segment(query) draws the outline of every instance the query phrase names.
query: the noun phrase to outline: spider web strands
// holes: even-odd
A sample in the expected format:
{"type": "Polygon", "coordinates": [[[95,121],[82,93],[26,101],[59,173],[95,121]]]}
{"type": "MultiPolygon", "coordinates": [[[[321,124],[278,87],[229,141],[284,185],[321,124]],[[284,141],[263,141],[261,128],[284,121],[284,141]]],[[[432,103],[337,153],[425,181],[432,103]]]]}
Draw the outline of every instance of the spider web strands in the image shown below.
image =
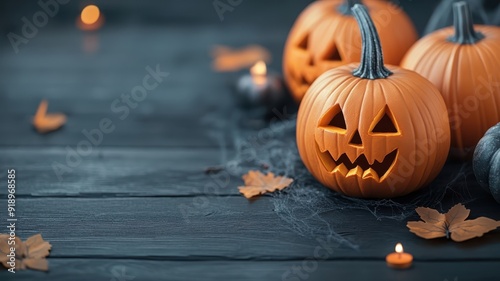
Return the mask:
{"type": "Polygon", "coordinates": [[[362,211],[377,220],[388,220],[403,221],[414,215],[417,207],[428,207],[443,211],[448,207],[450,200],[454,203],[459,202],[466,204],[473,201],[466,179],[472,175],[470,164],[454,165],[455,171],[443,173],[429,186],[402,198],[373,200],[347,197],[326,188],[316,181],[302,163],[297,150],[295,139],[295,119],[269,125],[257,132],[245,133],[240,131],[237,120],[230,127],[230,133],[236,152],[235,157],[226,163],[225,167],[230,174],[240,177],[251,169],[259,169],[264,172],[270,171],[278,175],[283,175],[295,179],[291,186],[282,191],[271,194],[275,212],[296,234],[306,237],[327,237],[331,243],[356,250],[358,246],[352,233],[348,238],[345,233],[341,233],[337,229],[345,230],[345,224],[353,223],[350,213],[354,210],[362,211]]]}

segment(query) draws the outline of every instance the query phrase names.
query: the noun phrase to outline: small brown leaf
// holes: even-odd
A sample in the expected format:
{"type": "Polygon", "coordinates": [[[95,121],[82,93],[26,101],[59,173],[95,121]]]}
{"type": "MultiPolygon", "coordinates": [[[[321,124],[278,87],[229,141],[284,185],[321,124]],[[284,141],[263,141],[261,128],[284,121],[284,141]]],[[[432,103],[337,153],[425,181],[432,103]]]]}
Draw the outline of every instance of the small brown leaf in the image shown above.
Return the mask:
{"type": "Polygon", "coordinates": [[[293,179],[279,176],[277,177],[272,173],[270,172],[266,175],[258,171],[251,170],[246,174],[242,177],[246,185],[238,187],[240,192],[248,199],[268,192],[272,192],[277,190],[281,190],[289,186],[293,181],[293,179]]]}
{"type": "Polygon", "coordinates": [[[444,226],[444,224],[440,225],[435,225],[433,224],[420,221],[416,221],[411,222],[407,222],[409,223],[407,225],[410,230],[410,232],[414,233],[418,236],[427,239],[431,239],[443,237],[446,237],[446,232],[444,226]]]}
{"type": "Polygon", "coordinates": [[[436,210],[430,208],[420,207],[416,209],[416,211],[424,222],[429,223],[441,223],[445,221],[446,217],[445,215],[440,213],[436,210]]]}
{"type": "Polygon", "coordinates": [[[29,268],[36,270],[48,271],[48,263],[45,257],[48,256],[51,248],[51,244],[43,239],[41,235],[37,234],[29,238],[24,242],[16,236],[14,240],[16,244],[9,245],[9,240],[10,236],[7,234],[0,234],[0,261],[4,267],[8,268],[12,267],[7,263],[9,260],[7,256],[10,252],[10,247],[15,247],[15,269],[18,270],[29,268]]]}
{"type": "Polygon", "coordinates": [[[33,125],[38,132],[42,134],[57,130],[63,126],[66,122],[66,117],[64,114],[58,113],[47,114],[48,103],[46,100],[42,100],[33,119],[33,125]]]}
{"type": "Polygon", "coordinates": [[[484,234],[490,231],[494,230],[498,227],[500,227],[500,222],[494,220],[489,218],[483,217],[476,218],[478,219],[464,221],[458,224],[451,225],[449,230],[451,233],[451,239],[457,242],[461,242],[467,240],[477,237],[481,237],[484,234]]]}
{"type": "Polygon", "coordinates": [[[43,271],[47,271],[48,269],[48,263],[46,259],[44,258],[41,259],[37,258],[27,258],[23,260],[23,265],[28,268],[35,270],[43,271]]]}
{"type": "Polygon", "coordinates": [[[407,223],[407,226],[411,232],[422,238],[429,239],[444,237],[450,238],[457,242],[465,241],[476,237],[480,237],[484,234],[495,229],[500,226],[500,222],[483,216],[473,220],[466,220],[471,211],[461,204],[457,204],[449,210],[446,214],[442,214],[435,210],[428,208],[419,207],[416,210],[423,221],[411,221],[407,223]]]}
{"type": "Polygon", "coordinates": [[[465,206],[461,204],[457,204],[451,208],[445,215],[447,224],[450,226],[458,224],[465,221],[469,215],[470,214],[470,210],[465,208],[465,206]]]}
{"type": "Polygon", "coordinates": [[[43,239],[41,235],[42,234],[37,234],[25,240],[25,245],[28,250],[27,256],[31,258],[44,258],[49,255],[49,252],[51,248],[51,244],[43,239]]]}

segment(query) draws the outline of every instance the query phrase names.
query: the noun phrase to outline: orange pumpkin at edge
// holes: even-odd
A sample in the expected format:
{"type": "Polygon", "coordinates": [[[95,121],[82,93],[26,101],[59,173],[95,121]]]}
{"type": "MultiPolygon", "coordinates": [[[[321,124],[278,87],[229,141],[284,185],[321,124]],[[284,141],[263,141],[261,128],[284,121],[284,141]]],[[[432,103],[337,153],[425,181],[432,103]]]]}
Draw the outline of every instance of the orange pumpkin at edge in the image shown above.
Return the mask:
{"type": "Polygon", "coordinates": [[[374,25],[365,7],[361,5],[355,5],[353,9],[361,30],[363,46],[361,63],[342,66],[325,72],[314,82],[306,94],[299,108],[296,137],[298,149],[302,160],[312,175],[324,185],[336,191],[349,196],[371,198],[390,198],[405,195],[427,184],[438,175],[446,160],[450,145],[450,133],[445,103],[436,87],[417,73],[394,66],[385,67],[379,38],[374,25]]]}
{"type": "Polygon", "coordinates": [[[470,159],[478,142],[489,128],[500,121],[500,28],[495,26],[473,25],[470,11],[466,2],[454,3],[454,26],[442,29],[428,35],[417,42],[409,51],[401,63],[401,67],[415,71],[434,83],[441,92],[448,107],[452,137],[451,150],[451,155],[457,158],[470,159]]]}
{"type": "MultiPolygon", "coordinates": [[[[359,62],[361,57],[360,33],[356,21],[352,15],[350,8],[362,0],[320,0],[312,3],[301,13],[291,30],[285,45],[283,63],[284,78],[294,98],[299,103],[302,99],[304,94],[315,79],[324,72],[335,67],[354,62],[359,62]]],[[[402,9],[389,2],[377,0],[364,0],[379,32],[384,50],[385,59],[389,64],[398,65],[407,51],[418,38],[417,32],[410,19],[402,9]]]]}

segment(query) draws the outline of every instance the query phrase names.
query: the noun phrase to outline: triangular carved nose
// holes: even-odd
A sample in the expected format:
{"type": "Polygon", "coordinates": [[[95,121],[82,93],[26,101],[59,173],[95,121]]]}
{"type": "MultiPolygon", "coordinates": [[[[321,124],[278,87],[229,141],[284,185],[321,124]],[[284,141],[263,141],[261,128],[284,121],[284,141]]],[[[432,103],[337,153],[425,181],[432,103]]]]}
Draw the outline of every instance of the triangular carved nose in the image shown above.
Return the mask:
{"type": "Polygon", "coordinates": [[[350,145],[357,146],[362,146],[362,142],[361,137],[358,130],[356,130],[355,134],[354,134],[349,143],[350,145]]]}

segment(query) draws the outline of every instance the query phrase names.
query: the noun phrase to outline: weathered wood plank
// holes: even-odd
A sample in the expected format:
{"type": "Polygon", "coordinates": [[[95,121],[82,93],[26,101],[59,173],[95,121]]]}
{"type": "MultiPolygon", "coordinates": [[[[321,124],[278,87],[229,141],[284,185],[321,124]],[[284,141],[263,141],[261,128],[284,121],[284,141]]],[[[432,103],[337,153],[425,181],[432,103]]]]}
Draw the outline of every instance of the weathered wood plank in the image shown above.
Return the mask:
{"type": "MultiPolygon", "coordinates": [[[[126,147],[120,148],[102,147],[94,147],[91,155],[82,157],[78,165],[72,154],[64,147],[40,148],[0,148],[0,171],[5,171],[10,168],[17,169],[20,187],[17,191],[19,195],[44,196],[80,196],[84,197],[101,196],[181,196],[204,195],[235,195],[239,194],[236,187],[242,184],[241,178],[235,175],[231,169],[222,171],[217,174],[209,175],[205,174],[205,170],[210,167],[223,165],[235,156],[234,149],[210,148],[136,148],[126,147]],[[64,170],[54,163],[65,165],[69,170],[64,170]]],[[[449,161],[431,186],[440,188],[448,184],[450,179],[459,174],[462,163],[449,161]]],[[[468,191],[472,193],[470,197],[479,200],[489,200],[488,196],[478,185],[474,177],[464,175],[461,179],[466,183],[468,191]]],[[[0,173],[0,180],[5,179],[6,173],[0,173]]],[[[6,195],[5,190],[0,190],[0,195],[6,195]]],[[[217,139],[211,139],[215,147],[217,139]]],[[[70,145],[71,149],[76,149],[75,145],[70,145]]],[[[464,194],[465,198],[470,195],[464,194]]]]}
{"type": "MultiPolygon", "coordinates": [[[[219,194],[224,195],[239,194],[235,186],[241,182],[235,182],[231,185],[227,182],[229,175],[226,173],[210,176],[203,173],[207,167],[217,165],[223,162],[223,154],[217,149],[182,149],[178,148],[166,149],[96,148],[92,154],[86,157],[82,157],[79,165],[71,166],[76,158],[62,148],[11,148],[9,149],[0,149],[0,168],[4,171],[11,168],[17,169],[18,195],[51,196],[180,196],[208,194],[213,195],[219,194]],[[219,189],[205,188],[208,183],[216,183],[219,189]],[[55,163],[63,164],[71,170],[66,171],[61,168],[55,163]]],[[[6,172],[1,172],[0,180],[5,180],[6,172]]],[[[0,194],[5,196],[6,190],[0,189],[0,194]]]]}
{"type": "Polygon", "coordinates": [[[1,49],[0,54],[2,61],[0,65],[0,131],[9,133],[0,137],[0,146],[52,146],[75,145],[82,139],[82,130],[98,129],[101,118],[110,118],[116,126],[115,131],[107,135],[102,145],[117,146],[168,146],[183,147],[190,146],[205,147],[218,145],[208,135],[221,130],[213,122],[220,124],[232,117],[232,113],[236,108],[231,84],[236,82],[239,74],[218,74],[211,70],[210,49],[218,43],[237,47],[248,44],[261,44],[270,49],[274,57],[272,68],[279,69],[281,64],[281,51],[287,32],[283,27],[269,30],[268,35],[263,35],[259,28],[245,26],[247,42],[240,39],[241,26],[224,25],[220,27],[181,26],[122,29],[115,28],[103,29],[101,33],[91,35],[75,32],[68,27],[56,27],[46,30],[26,46],[21,55],[14,55],[9,49],[1,49]],[[45,136],[38,136],[31,127],[31,119],[40,100],[49,99],[49,111],[66,113],[69,121],[61,131],[45,136]],[[149,73],[145,68],[150,65],[154,70],[158,64],[161,71],[171,73],[157,87],[149,91],[145,100],[137,102],[132,101],[133,107],[122,100],[122,94],[130,95],[133,88],[143,83],[143,78],[149,73]],[[102,46],[93,55],[82,51],[82,42],[93,36],[102,46]]]}
{"type": "MultiPolygon", "coordinates": [[[[122,122],[117,115],[103,115],[105,116],[91,115],[82,115],[75,118],[69,117],[67,124],[60,130],[47,135],[40,135],[32,128],[30,117],[25,116],[14,123],[10,118],[0,124],[0,131],[7,132],[0,140],[0,147],[38,147],[55,146],[64,147],[69,146],[75,149],[81,141],[89,140],[83,133],[84,129],[89,134],[95,130],[100,130],[101,123],[104,117],[109,119],[114,130],[108,133],[103,133],[102,142],[95,142],[100,146],[155,147],[175,147],[179,148],[194,147],[218,147],[218,141],[210,135],[211,129],[209,125],[203,125],[202,120],[191,118],[182,120],[182,125],[179,125],[179,119],[144,116],[130,116],[122,122]]],[[[96,141],[101,140],[97,136],[93,136],[96,141]]]]}
{"type": "Polygon", "coordinates": [[[281,280],[285,281],[300,280],[351,280],[418,281],[427,280],[431,281],[488,280],[498,280],[500,276],[498,269],[498,261],[476,262],[472,261],[468,262],[425,262],[415,261],[411,269],[403,270],[395,270],[387,267],[383,260],[371,261],[320,261],[313,260],[281,261],[193,261],[188,263],[180,261],[133,260],[125,259],[116,260],[109,259],[49,259],[50,269],[48,273],[32,271],[14,273],[0,272],[1,280],[41,280],[60,281],[71,280],[76,281],[99,280],[111,280],[122,281],[129,280],[154,281],[167,279],[172,280],[186,281],[211,280],[281,280]]]}
{"type": "MultiPolygon", "coordinates": [[[[314,227],[324,227],[325,223],[329,224],[348,241],[358,246],[358,250],[342,246],[325,236],[311,237],[300,236],[291,230],[291,225],[280,219],[274,211],[273,199],[267,196],[251,202],[242,197],[189,197],[181,198],[20,198],[17,203],[18,234],[23,238],[39,232],[53,244],[52,258],[92,257],[97,258],[153,257],[163,259],[203,260],[221,259],[228,260],[267,260],[300,259],[313,255],[316,247],[324,247],[329,259],[370,258],[380,259],[393,250],[396,242],[403,242],[406,250],[414,255],[417,260],[447,260],[500,259],[500,230],[490,233],[481,238],[462,243],[455,243],[445,239],[430,241],[419,238],[407,230],[405,221],[377,220],[369,212],[358,210],[320,214],[323,221],[309,222],[314,227]]],[[[472,210],[472,217],[487,215],[494,219],[500,219],[500,206],[484,200],[467,204],[472,210]]],[[[0,206],[6,206],[6,199],[1,199],[0,206]]],[[[0,219],[5,220],[5,212],[0,219]]]]}
{"type": "MultiPolygon", "coordinates": [[[[17,55],[7,48],[0,49],[0,72],[2,76],[0,83],[0,92],[3,100],[30,102],[30,98],[54,100],[54,104],[63,103],[67,112],[93,112],[94,108],[78,105],[78,101],[90,100],[97,103],[120,98],[121,93],[129,93],[136,85],[142,85],[144,76],[148,74],[146,67],[151,66],[154,70],[158,64],[160,70],[171,74],[160,82],[158,86],[150,91],[145,101],[164,101],[163,107],[169,110],[182,110],[203,108],[209,105],[218,106],[229,89],[227,81],[235,83],[239,74],[215,73],[211,68],[212,59],[210,53],[213,47],[221,44],[236,48],[251,44],[259,44],[269,49],[273,56],[270,68],[277,70],[281,69],[282,50],[288,31],[285,27],[269,27],[264,35],[259,28],[246,25],[224,25],[216,26],[176,25],[174,26],[155,26],[147,28],[106,28],[96,34],[87,34],[76,31],[69,27],[58,26],[44,30],[17,55]],[[82,49],[85,41],[96,40],[99,47],[94,53],[88,53],[82,49]],[[241,29],[245,29],[245,38],[241,36],[241,29]]],[[[6,106],[2,103],[0,112],[32,114],[31,108],[14,108],[6,106]]],[[[110,111],[104,106],[105,112],[110,111]]]]}

